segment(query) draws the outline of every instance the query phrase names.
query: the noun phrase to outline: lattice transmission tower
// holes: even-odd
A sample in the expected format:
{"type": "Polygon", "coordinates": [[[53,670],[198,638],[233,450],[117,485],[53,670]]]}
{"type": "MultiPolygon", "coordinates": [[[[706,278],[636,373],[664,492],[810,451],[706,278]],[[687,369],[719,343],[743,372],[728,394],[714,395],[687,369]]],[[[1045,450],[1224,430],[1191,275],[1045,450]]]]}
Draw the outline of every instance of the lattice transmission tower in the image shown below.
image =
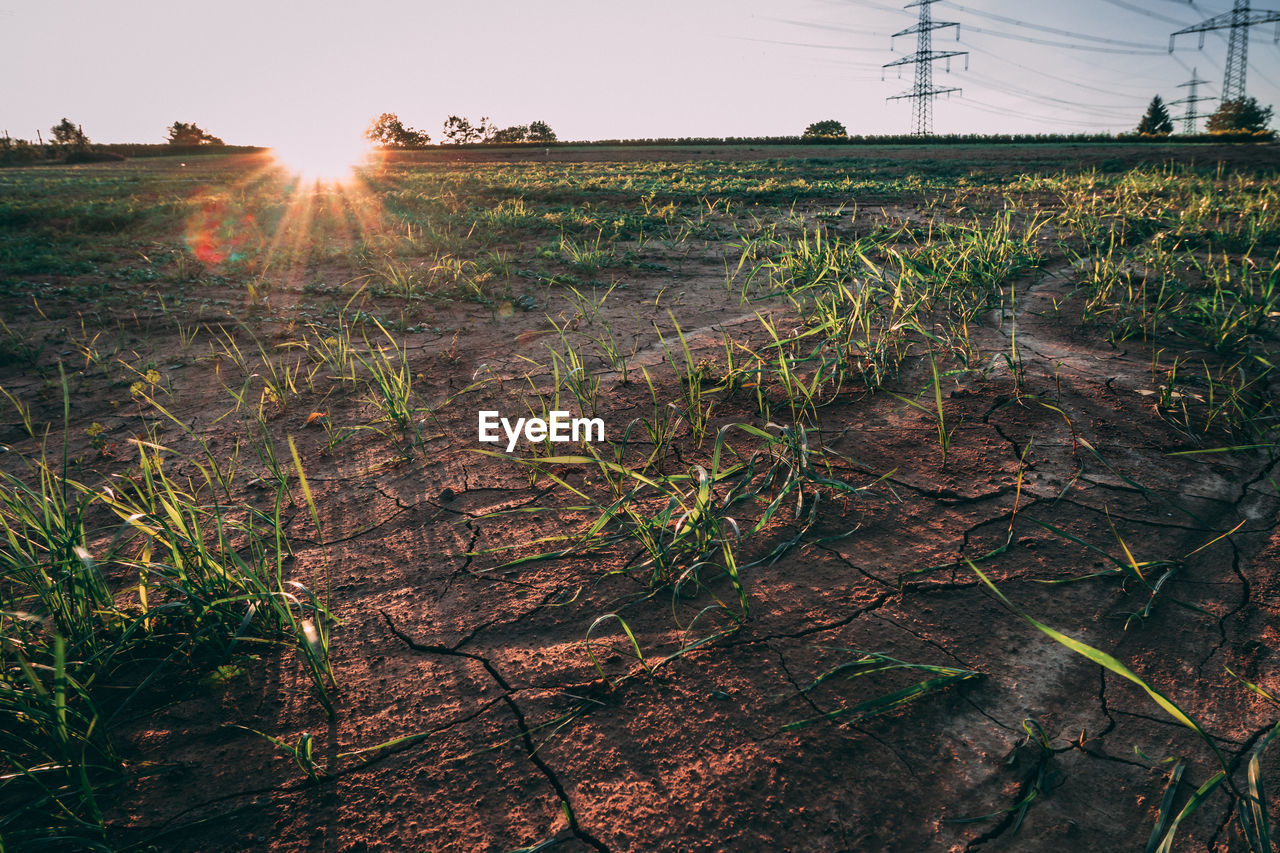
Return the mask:
{"type": "Polygon", "coordinates": [[[914,85],[910,91],[885,99],[892,100],[911,99],[913,103],[912,118],[914,136],[926,136],[932,134],[932,102],[938,95],[963,91],[955,87],[938,88],[933,85],[933,62],[946,59],[949,72],[951,57],[964,56],[968,67],[968,51],[936,51],[932,49],[932,35],[934,31],[948,27],[955,27],[957,41],[960,37],[959,22],[933,21],[930,7],[940,0],[916,0],[903,8],[920,7],[918,24],[894,34],[891,40],[912,34],[917,34],[917,48],[915,53],[884,65],[884,69],[915,64],[914,85]]]}
{"type": "Polygon", "coordinates": [[[1199,47],[1203,49],[1206,32],[1225,29],[1230,29],[1228,52],[1221,95],[1223,101],[1239,100],[1245,98],[1249,39],[1249,31],[1252,26],[1273,22],[1277,23],[1275,41],[1280,43],[1280,12],[1264,10],[1251,11],[1250,0],[1235,0],[1233,10],[1216,16],[1171,34],[1169,51],[1173,53],[1175,38],[1180,35],[1199,33],[1199,47]]]}
{"type": "Polygon", "coordinates": [[[1177,88],[1189,88],[1189,96],[1170,102],[1169,106],[1186,105],[1186,112],[1175,120],[1183,121],[1183,132],[1188,135],[1196,134],[1198,121],[1201,116],[1198,112],[1197,103],[1216,100],[1213,96],[1198,96],[1198,87],[1209,82],[1198,78],[1197,70],[1193,68],[1191,81],[1181,84],[1177,88]]]}

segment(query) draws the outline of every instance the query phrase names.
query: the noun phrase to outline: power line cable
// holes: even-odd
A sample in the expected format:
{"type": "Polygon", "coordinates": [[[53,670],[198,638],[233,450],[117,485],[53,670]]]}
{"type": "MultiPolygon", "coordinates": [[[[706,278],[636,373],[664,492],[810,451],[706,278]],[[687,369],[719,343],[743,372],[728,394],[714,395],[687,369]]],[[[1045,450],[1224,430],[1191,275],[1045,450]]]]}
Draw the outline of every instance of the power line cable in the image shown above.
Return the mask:
{"type": "Polygon", "coordinates": [[[975,9],[955,3],[950,0],[941,0],[950,7],[971,14],[1014,25],[1022,28],[1094,42],[1147,50],[1159,50],[1159,46],[1148,43],[1142,43],[1119,40],[1052,27],[1030,23],[1009,17],[975,9]]]}
{"type": "Polygon", "coordinates": [[[1185,26],[1187,22],[1150,11],[1150,10],[1122,0],[1102,0],[1112,5],[1144,16],[1150,19],[1159,21],[1163,23],[1172,24],[1179,26],[1185,26]]]}
{"type": "Polygon", "coordinates": [[[1074,119],[1062,116],[1046,116],[1030,114],[1019,110],[1012,110],[969,97],[961,99],[964,106],[974,107],[981,111],[1005,117],[1016,118],[1052,124],[1059,124],[1071,126],[1084,126],[1102,128],[1112,128],[1117,126],[1117,121],[1089,121],[1074,119]]]}
{"type": "Polygon", "coordinates": [[[772,21],[806,28],[817,29],[827,32],[842,32],[872,38],[889,38],[893,34],[886,32],[876,32],[833,24],[817,23],[785,18],[771,18],[772,21]]]}
{"type": "Polygon", "coordinates": [[[1034,92],[1014,86],[980,73],[970,71],[971,76],[986,83],[989,88],[1029,100],[1037,104],[1046,105],[1054,104],[1092,112],[1100,117],[1110,113],[1129,115],[1136,108],[1131,105],[1102,105],[1068,100],[1034,92]]]}
{"type": "MultiPolygon", "coordinates": [[[[1083,83],[1077,80],[1059,76],[1043,70],[1017,62],[1000,53],[988,50],[975,45],[967,45],[973,52],[982,54],[996,60],[1055,81],[1091,91],[1109,95],[1124,94],[1115,87],[1104,88],[1083,83]]],[[[1147,91],[1145,85],[1143,91],[1147,91]]]]}
{"type": "MultiPolygon", "coordinates": [[[[1167,52],[1162,48],[1152,46],[1148,50],[1144,45],[1143,49],[1095,47],[1040,39],[967,25],[965,30],[1002,38],[1011,39],[1048,46],[1063,47],[1069,49],[1107,53],[1117,53],[1129,55],[1159,55],[1167,52]]],[[[870,8],[897,13],[897,9],[869,0],[846,0],[846,2],[870,8]]],[[[1093,38],[1089,36],[1077,36],[1083,38],[1093,38]]]]}
{"type": "Polygon", "coordinates": [[[966,32],[976,33],[1033,44],[1056,47],[1081,51],[1136,56],[1157,56],[1167,53],[1162,49],[1143,49],[1119,48],[1074,44],[1065,42],[1042,39],[967,25],[966,32]]]}
{"type": "Polygon", "coordinates": [[[729,36],[728,38],[735,40],[778,45],[802,47],[814,49],[834,50],[848,52],[866,52],[883,53],[883,48],[876,48],[841,45],[829,45],[812,43],[758,38],[742,36],[729,36]]]}

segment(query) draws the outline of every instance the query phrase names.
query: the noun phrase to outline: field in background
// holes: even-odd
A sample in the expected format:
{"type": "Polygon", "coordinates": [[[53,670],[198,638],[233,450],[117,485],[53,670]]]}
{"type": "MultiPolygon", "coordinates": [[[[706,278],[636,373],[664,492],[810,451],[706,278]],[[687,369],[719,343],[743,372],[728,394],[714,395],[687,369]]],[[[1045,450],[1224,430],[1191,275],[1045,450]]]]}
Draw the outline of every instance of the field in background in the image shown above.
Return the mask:
{"type": "Polygon", "coordinates": [[[5,849],[364,849],[1150,849],[1268,850],[1276,804],[1280,578],[1276,434],[1280,225],[1274,146],[1021,146],[463,150],[396,154],[343,187],[303,187],[260,154],[0,170],[0,443],[0,750],[0,844],[5,849]],[[560,410],[605,421],[607,443],[502,447],[477,442],[478,411],[528,418],[560,410]]]}

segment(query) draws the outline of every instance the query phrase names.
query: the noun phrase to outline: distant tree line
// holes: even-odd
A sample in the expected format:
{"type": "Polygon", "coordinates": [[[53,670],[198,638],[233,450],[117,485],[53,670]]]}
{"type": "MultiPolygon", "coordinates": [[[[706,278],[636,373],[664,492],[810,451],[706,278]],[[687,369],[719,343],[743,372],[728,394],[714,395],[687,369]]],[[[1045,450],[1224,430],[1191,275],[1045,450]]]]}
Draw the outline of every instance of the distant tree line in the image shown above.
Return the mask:
{"type": "MultiPolygon", "coordinates": [[[[500,128],[493,124],[487,116],[482,117],[477,124],[465,117],[450,114],[441,127],[443,144],[455,145],[533,143],[549,143],[557,141],[557,135],[545,121],[534,121],[528,124],[500,128]]],[[[370,142],[383,148],[402,149],[422,148],[431,145],[431,138],[429,134],[404,125],[397,114],[386,112],[375,118],[364,135],[370,142]]]]}
{"type": "Polygon", "coordinates": [[[164,146],[128,145],[94,145],[81,126],[65,117],[52,127],[47,142],[38,130],[36,141],[12,138],[6,131],[0,139],[0,164],[15,164],[54,161],[72,164],[116,161],[127,159],[121,149],[128,150],[131,155],[140,150],[150,154],[158,147],[164,153],[185,152],[201,148],[225,150],[225,144],[222,139],[202,129],[195,123],[175,122],[166,130],[167,138],[164,146]]]}
{"type": "Polygon", "coordinates": [[[37,162],[43,160],[55,160],[71,164],[123,160],[122,156],[109,152],[95,150],[81,126],[65,117],[50,129],[49,141],[45,141],[38,130],[36,143],[29,140],[10,138],[7,132],[0,141],[0,163],[12,163],[37,162]]]}
{"type": "Polygon", "coordinates": [[[852,135],[844,137],[798,136],[617,138],[564,143],[584,147],[727,146],[731,145],[784,146],[806,147],[811,146],[916,145],[920,146],[975,145],[1084,144],[1175,144],[1250,141],[1264,142],[1273,138],[1274,133],[1199,134],[1143,137],[1133,133],[1025,134],[939,134],[924,136],[909,134],[852,135]]]}
{"type": "MultiPolygon", "coordinates": [[[[1173,135],[1173,121],[1163,100],[1158,96],[1153,99],[1135,132],[1127,134],[953,134],[922,137],[911,135],[849,135],[844,125],[835,119],[813,122],[798,136],[634,138],[585,141],[571,144],[598,147],[616,146],[817,145],[867,145],[1040,144],[1063,143],[1264,141],[1275,138],[1269,127],[1274,112],[1251,97],[1223,102],[1208,121],[1206,134],[1173,135]]],[[[6,132],[0,139],[0,165],[46,162],[87,163],[169,153],[248,152],[260,150],[249,146],[226,146],[223,140],[193,123],[176,121],[167,128],[164,145],[134,144],[94,145],[80,125],[65,117],[50,129],[47,141],[39,131],[36,140],[13,138],[6,132]]],[[[465,117],[450,115],[442,126],[442,144],[457,146],[524,143],[548,145],[559,142],[557,135],[545,121],[499,128],[484,116],[475,124],[465,117]]],[[[374,144],[389,149],[423,148],[432,144],[430,134],[405,126],[395,113],[383,113],[371,123],[364,136],[374,144]]]]}

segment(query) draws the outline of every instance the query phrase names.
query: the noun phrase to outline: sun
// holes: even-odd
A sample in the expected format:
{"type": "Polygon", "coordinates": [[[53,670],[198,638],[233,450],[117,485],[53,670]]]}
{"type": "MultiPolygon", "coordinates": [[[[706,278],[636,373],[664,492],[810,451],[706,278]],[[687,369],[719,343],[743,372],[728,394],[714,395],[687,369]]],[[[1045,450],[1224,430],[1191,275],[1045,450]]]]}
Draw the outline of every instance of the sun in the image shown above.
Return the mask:
{"type": "Polygon", "coordinates": [[[353,180],[356,169],[366,163],[372,152],[369,143],[361,137],[324,134],[316,134],[309,137],[284,141],[270,149],[272,156],[281,167],[297,176],[303,185],[346,184],[353,180]]]}

